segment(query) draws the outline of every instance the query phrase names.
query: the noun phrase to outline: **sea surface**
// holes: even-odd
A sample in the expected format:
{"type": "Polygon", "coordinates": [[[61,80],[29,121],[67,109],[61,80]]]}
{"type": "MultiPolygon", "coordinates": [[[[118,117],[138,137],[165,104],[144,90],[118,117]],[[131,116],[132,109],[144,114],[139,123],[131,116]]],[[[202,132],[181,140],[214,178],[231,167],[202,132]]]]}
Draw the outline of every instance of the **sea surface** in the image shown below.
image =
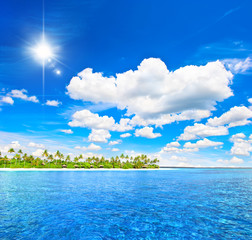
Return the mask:
{"type": "Polygon", "coordinates": [[[33,240],[38,239],[58,240],[63,239],[88,239],[93,240],[104,239],[156,239],[221,239],[247,239],[252,239],[252,170],[244,169],[170,169],[154,171],[37,171],[32,172],[22,171],[0,172],[0,239],[12,240],[17,239],[33,240]]]}

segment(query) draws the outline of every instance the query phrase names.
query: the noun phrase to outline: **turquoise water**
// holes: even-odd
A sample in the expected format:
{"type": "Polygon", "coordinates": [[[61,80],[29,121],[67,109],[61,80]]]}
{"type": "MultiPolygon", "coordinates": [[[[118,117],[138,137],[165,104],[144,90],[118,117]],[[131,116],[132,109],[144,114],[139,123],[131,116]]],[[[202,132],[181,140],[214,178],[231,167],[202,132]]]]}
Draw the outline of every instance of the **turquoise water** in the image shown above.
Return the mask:
{"type": "Polygon", "coordinates": [[[0,239],[83,239],[195,239],[252,239],[252,170],[236,169],[228,170],[222,169],[177,169],[175,170],[145,171],[103,171],[63,172],[0,172],[0,239]]]}

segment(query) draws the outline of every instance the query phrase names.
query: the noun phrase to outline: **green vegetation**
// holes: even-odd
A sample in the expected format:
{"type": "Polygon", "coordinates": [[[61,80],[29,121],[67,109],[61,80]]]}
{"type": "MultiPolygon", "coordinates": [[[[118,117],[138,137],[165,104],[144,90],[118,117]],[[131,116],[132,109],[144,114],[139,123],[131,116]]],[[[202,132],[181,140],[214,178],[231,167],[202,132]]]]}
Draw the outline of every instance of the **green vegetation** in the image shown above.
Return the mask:
{"type": "Polygon", "coordinates": [[[112,157],[112,158],[108,160],[103,157],[99,158],[95,156],[91,158],[84,159],[82,155],[75,157],[72,161],[69,155],[65,156],[58,151],[54,155],[50,154],[45,149],[42,155],[43,159],[24,153],[20,150],[15,153],[15,151],[12,147],[8,152],[14,155],[11,159],[6,156],[2,156],[0,151],[0,168],[84,168],[88,169],[93,168],[116,168],[129,169],[136,168],[134,169],[147,168],[158,168],[160,167],[156,164],[160,161],[158,159],[150,160],[147,156],[143,154],[134,158],[127,155],[121,154],[121,156],[112,157]]]}

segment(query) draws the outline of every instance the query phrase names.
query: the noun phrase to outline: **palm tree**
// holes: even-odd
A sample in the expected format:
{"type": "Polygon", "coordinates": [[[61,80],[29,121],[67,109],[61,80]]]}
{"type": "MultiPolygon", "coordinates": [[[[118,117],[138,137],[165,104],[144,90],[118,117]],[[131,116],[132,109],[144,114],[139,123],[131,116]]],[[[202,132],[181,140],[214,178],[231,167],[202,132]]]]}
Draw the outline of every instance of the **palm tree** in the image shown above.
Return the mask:
{"type": "Polygon", "coordinates": [[[26,152],[23,156],[24,164],[24,168],[25,166],[25,162],[28,156],[26,152]]]}
{"type": "Polygon", "coordinates": [[[51,163],[53,159],[53,155],[51,153],[48,157],[48,160],[50,160],[49,167],[51,166],[51,163]]]}
{"type": "Polygon", "coordinates": [[[74,160],[74,161],[77,165],[79,158],[77,157],[75,157],[74,160]]]}
{"type": "Polygon", "coordinates": [[[6,169],[6,162],[8,159],[7,155],[5,155],[3,159],[5,162],[4,168],[5,167],[6,169]]]}
{"type": "Polygon", "coordinates": [[[63,159],[64,161],[64,155],[62,154],[61,153],[60,158],[61,164],[63,159]]]}
{"type": "MultiPolygon", "coordinates": [[[[55,157],[56,157],[60,158],[61,156],[61,154],[58,149],[55,155],[55,157]]],[[[57,164],[57,158],[56,160],[56,166],[57,164]]]]}
{"type": "Polygon", "coordinates": [[[19,160],[19,164],[20,164],[21,156],[23,153],[21,149],[20,150],[19,148],[18,153],[20,156],[19,160]]]}
{"type": "Polygon", "coordinates": [[[71,160],[70,155],[67,155],[66,160],[65,158],[66,163],[71,160]]]}
{"type": "MultiPolygon", "coordinates": [[[[47,158],[49,155],[47,150],[45,149],[42,155],[42,157],[43,157],[47,158]]],[[[44,161],[45,163],[45,158],[44,161]]]]}
{"type": "Polygon", "coordinates": [[[10,152],[10,154],[15,152],[16,151],[12,148],[11,147],[8,151],[9,154],[10,152]]]}
{"type": "MultiPolygon", "coordinates": [[[[13,153],[16,151],[12,148],[11,147],[8,151],[8,153],[12,154],[13,153]]],[[[11,158],[10,160],[10,168],[11,166],[11,158]]]]}
{"type": "Polygon", "coordinates": [[[19,154],[15,154],[15,157],[14,155],[16,162],[15,160],[15,165],[17,165],[17,160],[21,161],[20,160],[20,155],[19,154]]]}
{"type": "Polygon", "coordinates": [[[111,162],[114,169],[115,165],[114,167],[115,164],[115,160],[114,157],[111,157],[111,162]]]}

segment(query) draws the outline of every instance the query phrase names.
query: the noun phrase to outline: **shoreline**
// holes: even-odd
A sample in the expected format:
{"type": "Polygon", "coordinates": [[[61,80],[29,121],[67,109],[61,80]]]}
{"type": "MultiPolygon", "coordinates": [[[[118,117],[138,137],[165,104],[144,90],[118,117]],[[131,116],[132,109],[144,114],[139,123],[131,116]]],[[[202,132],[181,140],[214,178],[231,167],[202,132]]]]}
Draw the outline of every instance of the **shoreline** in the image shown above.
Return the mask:
{"type": "Polygon", "coordinates": [[[60,169],[54,168],[0,168],[0,172],[3,171],[38,171],[147,171],[152,170],[150,171],[161,170],[168,170],[168,168],[162,169],[130,169],[110,168],[105,168],[87,169],[84,168],[80,169],[68,169],[64,168],[60,169]]]}
{"type": "Polygon", "coordinates": [[[248,169],[252,170],[252,167],[162,167],[162,166],[160,168],[156,168],[136,169],[131,169],[111,168],[98,168],[88,169],[82,168],[78,169],[72,168],[66,169],[68,168],[59,168],[61,169],[53,168],[0,168],[0,173],[2,170],[2,172],[29,171],[31,172],[40,171],[78,171],[76,172],[81,171],[79,172],[86,171],[162,171],[167,170],[186,169],[231,169],[248,169]]]}

